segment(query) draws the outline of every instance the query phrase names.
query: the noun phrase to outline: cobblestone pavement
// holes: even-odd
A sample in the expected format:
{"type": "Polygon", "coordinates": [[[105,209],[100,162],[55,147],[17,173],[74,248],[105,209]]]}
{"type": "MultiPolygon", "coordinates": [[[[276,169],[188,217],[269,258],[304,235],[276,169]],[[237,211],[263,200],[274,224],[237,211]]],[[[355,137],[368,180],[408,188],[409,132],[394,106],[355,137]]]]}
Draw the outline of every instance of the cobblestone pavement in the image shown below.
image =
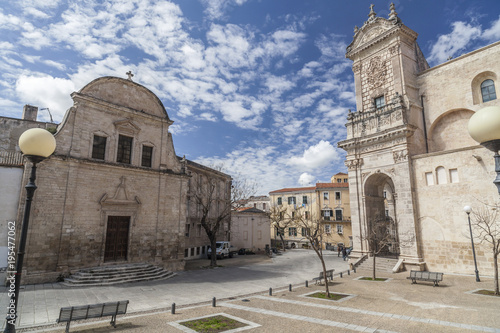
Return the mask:
{"type": "MultiPolygon", "coordinates": [[[[113,329],[106,320],[77,322],[71,325],[71,332],[190,332],[178,323],[189,319],[221,313],[235,318],[247,324],[247,332],[407,332],[500,332],[500,297],[478,295],[471,292],[478,289],[493,289],[493,280],[483,276],[478,284],[473,276],[445,275],[440,287],[433,287],[432,283],[412,284],[407,278],[408,272],[393,274],[379,273],[380,277],[388,278],[387,282],[375,282],[359,280],[360,276],[368,276],[370,272],[358,270],[342,277],[336,276],[330,284],[330,291],[350,296],[338,301],[323,300],[305,296],[312,292],[324,290],[324,286],[310,284],[306,289],[302,273],[298,274],[297,281],[290,281],[293,285],[291,292],[283,281],[286,277],[275,277],[276,282],[271,296],[267,288],[273,280],[264,279],[257,291],[253,290],[245,294],[249,289],[223,292],[209,283],[205,287],[205,302],[198,302],[192,294],[192,302],[177,302],[176,313],[171,315],[170,307],[173,300],[167,298],[165,302],[157,303],[160,296],[155,297],[149,292],[143,301],[138,302],[137,288],[157,288],[157,286],[142,286],[116,287],[114,297],[108,295],[108,299],[131,299],[129,314],[118,317],[117,328],[113,329]],[[206,296],[218,294],[216,307],[212,307],[211,299],[206,296]],[[142,309],[133,303],[149,304],[149,308],[142,309]]],[[[214,278],[234,270],[262,270],[265,265],[276,265],[269,259],[246,266],[236,266],[215,270],[195,270],[184,272],[186,277],[192,274],[200,276],[216,271],[214,278]]],[[[42,325],[27,325],[19,331],[50,332],[64,332],[64,325],[50,321],[42,325]]],[[[285,255],[277,260],[305,260],[304,251],[285,255]]],[[[79,304],[86,304],[88,290],[79,287],[81,298],[79,304]]],[[[189,295],[196,292],[184,284],[185,300],[190,300],[189,295]]],[[[158,281],[158,286],[168,285],[173,288],[173,280],[158,281]]],[[[314,271],[304,272],[310,279],[318,273],[314,271]]],[[[345,266],[339,260],[339,272],[345,266]]],[[[331,257],[330,266],[338,259],[331,257]]],[[[40,294],[50,294],[45,288],[40,294]]],[[[60,294],[64,295],[67,289],[62,289],[60,294]]],[[[221,284],[228,288],[229,282],[221,284]]],[[[240,282],[245,283],[253,280],[249,279],[240,282]]],[[[265,271],[273,271],[268,266],[265,271]]],[[[57,304],[56,309],[63,305],[57,304]]]]}

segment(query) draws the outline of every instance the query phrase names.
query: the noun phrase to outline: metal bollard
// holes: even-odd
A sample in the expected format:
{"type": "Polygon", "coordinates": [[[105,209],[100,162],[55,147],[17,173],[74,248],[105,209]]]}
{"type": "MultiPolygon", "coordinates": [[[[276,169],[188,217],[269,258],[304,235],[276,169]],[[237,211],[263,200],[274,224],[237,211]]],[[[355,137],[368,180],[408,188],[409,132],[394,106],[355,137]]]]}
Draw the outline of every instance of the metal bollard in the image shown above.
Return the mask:
{"type": "Polygon", "coordinates": [[[216,297],[213,297],[212,302],[212,307],[216,307],[216,297]]]}
{"type": "Polygon", "coordinates": [[[172,303],[171,312],[171,314],[175,314],[175,303],[172,303]]]}
{"type": "Polygon", "coordinates": [[[305,286],[307,289],[308,285],[308,280],[306,280],[305,282],[305,286]]]}
{"type": "Polygon", "coordinates": [[[347,270],[348,275],[350,275],[350,270],[347,270]]]}
{"type": "Polygon", "coordinates": [[[355,274],[356,272],[356,268],[354,266],[353,270],[355,274]]]}
{"type": "Polygon", "coordinates": [[[292,284],[289,284],[289,290],[291,293],[292,289],[292,284]]]}
{"type": "Polygon", "coordinates": [[[272,296],[272,288],[269,288],[269,296],[272,296]]]}
{"type": "Polygon", "coordinates": [[[342,278],[342,272],[340,272],[340,278],[342,278]]]}

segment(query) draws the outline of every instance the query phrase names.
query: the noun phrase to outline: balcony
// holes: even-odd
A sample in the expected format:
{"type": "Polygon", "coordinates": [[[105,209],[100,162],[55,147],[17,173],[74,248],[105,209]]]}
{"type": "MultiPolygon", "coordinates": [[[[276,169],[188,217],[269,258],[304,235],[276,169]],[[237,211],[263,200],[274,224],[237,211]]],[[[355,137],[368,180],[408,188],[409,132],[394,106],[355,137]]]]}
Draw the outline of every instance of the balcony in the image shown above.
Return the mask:
{"type": "Polygon", "coordinates": [[[0,150],[0,165],[5,166],[22,166],[23,164],[23,157],[22,153],[14,151],[4,151],[0,150]]]}

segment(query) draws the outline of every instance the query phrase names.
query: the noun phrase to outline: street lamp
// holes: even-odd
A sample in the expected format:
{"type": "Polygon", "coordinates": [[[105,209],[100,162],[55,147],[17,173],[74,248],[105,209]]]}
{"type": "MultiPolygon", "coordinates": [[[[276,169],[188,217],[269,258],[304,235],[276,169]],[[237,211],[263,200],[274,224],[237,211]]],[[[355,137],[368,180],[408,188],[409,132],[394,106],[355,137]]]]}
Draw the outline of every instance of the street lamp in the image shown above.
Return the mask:
{"type": "MultiPolygon", "coordinates": [[[[17,311],[19,300],[19,292],[21,280],[25,250],[29,221],[31,205],[34,193],[37,188],[35,184],[37,163],[42,161],[53,153],[56,147],[56,143],[55,139],[51,133],[44,129],[38,128],[34,128],[26,131],[19,137],[19,146],[27,160],[32,163],[30,176],[28,184],[25,186],[26,190],[26,198],[24,214],[21,231],[15,268],[14,287],[14,293],[9,289],[9,293],[10,299],[8,307],[8,314],[6,320],[6,324],[4,332],[16,332],[15,328],[17,316],[17,311]]],[[[15,265],[9,263],[10,272],[15,265]]]]}
{"type": "Polygon", "coordinates": [[[473,254],[475,269],[476,278],[476,282],[480,282],[480,280],[478,272],[476,258],[474,244],[472,231],[470,218],[470,214],[472,210],[473,209],[469,206],[465,206],[463,209],[466,214],[467,213],[470,232],[471,241],[473,254]]]}
{"type": "Polygon", "coordinates": [[[494,152],[495,168],[497,175],[493,182],[497,187],[500,195],[500,156],[498,152],[500,149],[500,106],[488,106],[476,112],[470,119],[468,125],[468,130],[471,137],[476,141],[486,148],[494,152]]]}

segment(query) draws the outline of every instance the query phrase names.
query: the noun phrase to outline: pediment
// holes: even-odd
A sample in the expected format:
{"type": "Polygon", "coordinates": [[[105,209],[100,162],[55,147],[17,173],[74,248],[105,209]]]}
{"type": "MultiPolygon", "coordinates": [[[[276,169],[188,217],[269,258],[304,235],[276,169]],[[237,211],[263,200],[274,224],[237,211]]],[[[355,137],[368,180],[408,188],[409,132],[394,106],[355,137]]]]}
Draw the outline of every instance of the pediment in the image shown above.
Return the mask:
{"type": "Polygon", "coordinates": [[[140,127],[139,127],[133,122],[131,120],[125,119],[126,120],[122,120],[114,122],[115,127],[119,132],[133,135],[137,134],[140,130],[140,127]]]}
{"type": "Polygon", "coordinates": [[[358,49],[363,48],[363,46],[368,46],[390,34],[401,27],[402,24],[397,20],[389,20],[379,17],[378,17],[370,22],[366,22],[361,28],[357,30],[354,36],[353,41],[347,48],[347,53],[349,54],[358,49]]]}
{"type": "Polygon", "coordinates": [[[120,183],[115,190],[113,196],[111,197],[106,193],[102,196],[99,202],[103,207],[108,206],[125,206],[123,205],[135,207],[138,206],[142,203],[137,196],[130,196],[127,190],[125,183],[126,178],[122,176],[120,179],[120,183]]]}

